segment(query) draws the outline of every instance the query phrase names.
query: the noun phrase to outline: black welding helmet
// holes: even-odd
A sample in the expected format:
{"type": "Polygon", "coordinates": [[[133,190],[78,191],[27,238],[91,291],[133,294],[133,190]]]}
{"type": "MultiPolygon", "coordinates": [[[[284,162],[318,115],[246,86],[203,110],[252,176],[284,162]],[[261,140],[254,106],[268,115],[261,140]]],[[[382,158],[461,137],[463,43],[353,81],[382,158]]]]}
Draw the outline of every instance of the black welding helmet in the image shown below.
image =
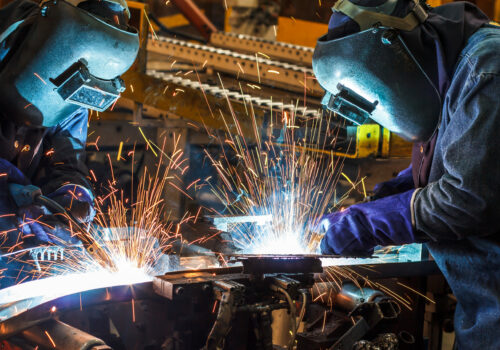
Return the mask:
{"type": "Polygon", "coordinates": [[[50,127],[56,125],[79,108],[83,107],[98,111],[104,111],[113,104],[125,88],[123,81],[119,77],[134,63],[139,47],[138,31],[128,26],[129,12],[125,0],[110,0],[72,1],[52,0],[43,3],[31,14],[0,35],[1,41],[10,40],[11,49],[0,63],[0,111],[4,116],[25,124],[50,127]]]}
{"type": "Polygon", "coordinates": [[[338,13],[356,23],[359,30],[344,36],[337,37],[330,41],[327,34],[318,40],[313,57],[313,69],[318,82],[327,92],[322,101],[324,107],[357,124],[362,124],[369,119],[373,120],[410,141],[426,141],[431,137],[438,124],[441,108],[441,98],[433,82],[419,64],[401,36],[399,31],[411,31],[427,19],[426,9],[416,0],[408,0],[411,9],[405,17],[391,16],[399,0],[375,0],[378,6],[368,7],[356,5],[354,0],[339,0],[333,8],[334,14],[338,13]]]}

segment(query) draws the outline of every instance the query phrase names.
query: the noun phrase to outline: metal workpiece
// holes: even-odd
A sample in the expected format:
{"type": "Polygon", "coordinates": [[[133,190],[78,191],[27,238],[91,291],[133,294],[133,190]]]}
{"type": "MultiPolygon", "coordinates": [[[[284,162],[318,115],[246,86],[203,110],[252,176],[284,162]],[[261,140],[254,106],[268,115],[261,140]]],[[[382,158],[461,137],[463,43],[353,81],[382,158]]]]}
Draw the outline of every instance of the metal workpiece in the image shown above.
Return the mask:
{"type": "Polygon", "coordinates": [[[220,304],[219,307],[217,317],[207,338],[206,347],[207,350],[211,350],[222,349],[224,341],[231,328],[231,322],[235,316],[238,307],[243,303],[244,299],[245,286],[233,281],[213,281],[215,295],[220,304]]]}
{"type": "Polygon", "coordinates": [[[314,49],[310,47],[291,44],[286,42],[272,41],[249,35],[226,32],[214,32],[210,38],[210,44],[214,46],[228,49],[237,50],[253,54],[257,53],[261,53],[271,57],[272,59],[281,60],[287,62],[294,62],[294,63],[306,66],[311,66],[314,49]]]}
{"type": "Polygon", "coordinates": [[[168,273],[162,276],[158,276],[153,279],[153,289],[157,294],[170,300],[186,300],[193,296],[202,295],[212,295],[214,290],[216,281],[219,289],[229,288],[240,281],[248,278],[248,276],[237,273],[230,273],[218,275],[209,270],[205,271],[201,271],[181,272],[168,273]]]}
{"type": "Polygon", "coordinates": [[[349,315],[354,321],[354,325],[339,338],[328,350],[352,350],[355,343],[362,339],[366,334],[377,326],[381,322],[387,320],[396,320],[401,310],[395,307],[396,303],[389,300],[385,301],[375,302],[369,302],[361,304],[354,309],[349,315]]]}
{"type": "Polygon", "coordinates": [[[337,309],[343,310],[347,312],[353,312],[362,305],[368,303],[377,303],[383,306],[383,311],[387,311],[387,315],[393,315],[397,314],[401,311],[399,305],[393,301],[390,297],[378,290],[359,286],[353,283],[345,283],[339,288],[336,284],[329,282],[318,282],[320,283],[315,283],[311,289],[312,297],[315,300],[329,306],[332,305],[337,309]]]}
{"type": "Polygon", "coordinates": [[[30,342],[45,348],[55,348],[67,350],[112,350],[111,347],[107,346],[104,341],[67,324],[53,319],[27,329],[22,332],[22,337],[30,342]]]}
{"type": "Polygon", "coordinates": [[[64,260],[64,252],[65,248],[61,246],[45,246],[33,248],[30,252],[30,256],[34,263],[38,271],[42,271],[41,270],[40,262],[51,261],[60,261],[64,260]]]}
{"type": "Polygon", "coordinates": [[[148,41],[147,49],[149,53],[154,53],[166,56],[173,60],[185,61],[200,66],[213,68],[214,70],[240,76],[246,80],[252,81],[256,83],[263,83],[280,88],[297,92],[302,93],[306,92],[314,96],[322,96],[324,92],[323,89],[313,77],[313,71],[311,68],[265,58],[257,54],[253,55],[244,54],[226,49],[222,49],[206,45],[197,44],[167,37],[158,37],[157,39],[150,37],[148,41]]]}
{"type": "Polygon", "coordinates": [[[212,216],[206,217],[212,221],[214,225],[217,229],[225,232],[229,232],[229,225],[235,225],[245,223],[254,223],[259,226],[264,226],[271,222],[272,222],[272,215],[250,215],[228,216],[212,216]]]}
{"type": "Polygon", "coordinates": [[[209,249],[196,244],[192,244],[185,242],[180,239],[171,242],[171,253],[184,257],[195,256],[215,256],[216,254],[215,252],[209,249]]]}
{"type": "Polygon", "coordinates": [[[235,255],[231,256],[229,261],[237,261],[242,263],[243,267],[243,273],[255,275],[282,273],[298,274],[309,273],[319,273],[323,271],[320,258],[316,255],[246,255],[235,255]]]}
{"type": "Polygon", "coordinates": [[[369,288],[361,288],[352,283],[345,283],[337,294],[334,298],[334,304],[338,306],[347,311],[351,311],[361,304],[375,302],[384,299],[389,299],[382,292],[369,288]]]}
{"type": "MultiPolygon", "coordinates": [[[[362,288],[352,283],[347,283],[339,290],[334,284],[330,282],[331,297],[327,298],[330,302],[323,308],[319,308],[317,304],[312,308],[303,332],[298,334],[299,348],[308,344],[313,344],[333,350],[351,350],[355,344],[366,337],[369,332],[375,330],[379,323],[396,320],[402,310],[395,301],[381,292],[368,288],[362,288]],[[347,313],[340,313],[341,309],[347,313]]],[[[319,296],[314,297],[318,292],[328,293],[327,285],[320,286],[316,284],[313,288],[313,300],[319,300],[319,296]]]]}

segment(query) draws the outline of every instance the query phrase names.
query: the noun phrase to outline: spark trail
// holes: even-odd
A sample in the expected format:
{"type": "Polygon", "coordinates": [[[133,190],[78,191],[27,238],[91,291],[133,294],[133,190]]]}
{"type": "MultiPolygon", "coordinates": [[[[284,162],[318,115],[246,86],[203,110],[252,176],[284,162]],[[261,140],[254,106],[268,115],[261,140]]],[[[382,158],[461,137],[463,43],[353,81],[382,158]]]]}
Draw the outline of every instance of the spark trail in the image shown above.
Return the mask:
{"type": "MultiPolygon", "coordinates": [[[[233,238],[241,253],[256,254],[304,254],[317,252],[320,238],[314,231],[319,219],[330,207],[331,201],[336,194],[335,187],[341,173],[343,159],[326,150],[334,147],[326,141],[334,142],[338,129],[330,127],[331,117],[326,115],[324,119],[317,117],[308,119],[305,127],[299,127],[298,116],[294,113],[282,112],[279,124],[283,125],[279,136],[271,135],[261,139],[262,134],[253,115],[254,135],[255,143],[250,144],[241,132],[238,121],[234,115],[232,121],[239,132],[235,135],[227,132],[225,138],[220,140],[222,156],[217,158],[206,151],[207,156],[217,171],[221,181],[219,185],[211,184],[212,191],[225,206],[225,215],[259,215],[268,216],[272,219],[265,225],[240,225],[235,227],[233,238]],[[223,147],[228,145],[235,155],[236,163],[223,147]]],[[[273,125],[278,125],[278,121],[274,121],[273,125]]]]}
{"type": "Polygon", "coordinates": [[[111,274],[115,276],[122,276],[124,282],[142,280],[148,280],[153,276],[170,270],[169,260],[165,254],[169,251],[171,240],[180,237],[179,226],[188,219],[187,214],[178,224],[174,225],[165,206],[165,189],[171,185],[181,187],[179,178],[176,173],[186,171],[182,167],[183,155],[178,146],[179,139],[174,137],[173,151],[169,154],[164,151],[165,144],[161,148],[151,142],[151,147],[155,147],[159,154],[155,172],[150,173],[146,167],[137,186],[137,191],[132,198],[125,198],[123,191],[115,188],[116,182],[114,178],[108,183],[109,191],[107,195],[97,198],[96,203],[96,215],[89,231],[82,234],[91,236],[98,242],[100,254],[90,255],[80,249],[72,249],[66,250],[64,260],[53,262],[47,262],[44,271],[46,275],[88,274],[93,277],[102,274],[111,274]]]}

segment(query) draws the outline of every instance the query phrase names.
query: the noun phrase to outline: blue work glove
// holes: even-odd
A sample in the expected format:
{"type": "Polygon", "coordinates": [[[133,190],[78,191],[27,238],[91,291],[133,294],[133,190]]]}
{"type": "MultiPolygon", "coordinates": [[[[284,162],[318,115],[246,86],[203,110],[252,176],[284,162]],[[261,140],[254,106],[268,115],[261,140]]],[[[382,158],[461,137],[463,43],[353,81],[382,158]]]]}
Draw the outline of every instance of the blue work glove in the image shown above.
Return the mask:
{"type": "Polygon", "coordinates": [[[14,198],[11,198],[11,193],[9,190],[9,184],[18,184],[22,186],[27,186],[31,183],[22,172],[15,166],[7,160],[0,158],[0,213],[1,217],[0,224],[0,229],[7,237],[5,238],[6,246],[17,244],[25,240],[32,241],[31,243],[36,244],[42,242],[49,242],[50,240],[45,232],[39,223],[35,222],[44,212],[42,208],[32,205],[24,207],[21,211],[18,207],[14,198]],[[19,237],[19,231],[24,235],[19,237]]]}
{"type": "Polygon", "coordinates": [[[407,244],[419,241],[416,237],[411,221],[411,199],[415,189],[406,192],[386,197],[375,201],[353,205],[345,210],[326,215],[321,222],[326,231],[325,235],[321,242],[321,253],[326,254],[335,254],[347,256],[368,256],[373,254],[373,248],[378,245],[382,246],[407,244]]]}
{"type": "MultiPolygon", "coordinates": [[[[61,223],[61,217],[57,218],[44,206],[31,204],[19,208],[18,215],[22,221],[20,225],[25,235],[32,234],[40,240],[44,242],[59,244],[77,244],[79,241],[70,230],[69,226],[61,223]]],[[[92,221],[95,215],[95,211],[93,207],[93,198],[89,190],[78,185],[70,184],[62,187],[46,196],[59,204],[72,214],[73,218],[77,220],[81,223],[88,223],[92,221]]]]}
{"type": "Polygon", "coordinates": [[[64,217],[60,214],[54,215],[49,208],[39,203],[38,199],[42,194],[41,188],[31,185],[24,185],[9,183],[8,187],[10,195],[17,206],[16,216],[18,228],[23,234],[23,240],[30,245],[36,245],[40,243],[71,244],[78,244],[78,239],[72,237],[72,233],[64,217]]]}
{"type": "Polygon", "coordinates": [[[18,168],[8,161],[0,158],[0,230],[13,237],[7,237],[7,244],[17,244],[23,242],[29,245],[36,245],[40,243],[71,244],[76,244],[79,240],[73,237],[67,226],[63,224],[44,206],[31,203],[24,193],[32,191],[40,190],[35,186],[30,185],[30,182],[18,168]],[[13,191],[9,186],[16,183],[18,191],[13,191]],[[20,198],[12,198],[12,196],[20,196],[20,198]],[[18,235],[19,230],[23,236],[18,235]],[[27,189],[24,192],[19,189],[27,189]]]}
{"type": "Polygon", "coordinates": [[[32,236],[44,243],[54,243],[54,237],[56,227],[54,222],[49,223],[46,217],[52,214],[48,209],[43,206],[32,204],[20,207],[17,209],[18,227],[25,237],[28,237],[32,236]]]}
{"type": "Polygon", "coordinates": [[[81,223],[88,223],[92,221],[95,215],[95,211],[93,203],[93,195],[89,190],[79,185],[73,184],[69,184],[63,186],[51,193],[46,195],[49,198],[55,201],[65,208],[76,219],[81,223]]]}
{"type": "Polygon", "coordinates": [[[398,175],[392,179],[378,184],[374,188],[374,195],[371,196],[371,199],[374,200],[380,199],[388,196],[404,192],[414,188],[414,182],[412,172],[412,166],[410,163],[410,166],[398,173],[398,175]]]}
{"type": "Polygon", "coordinates": [[[17,224],[17,218],[16,214],[17,208],[15,203],[10,196],[8,186],[9,182],[18,183],[24,185],[29,184],[29,181],[20,170],[7,160],[0,158],[0,230],[1,242],[0,246],[3,248],[9,248],[19,243],[20,239],[17,224]]]}

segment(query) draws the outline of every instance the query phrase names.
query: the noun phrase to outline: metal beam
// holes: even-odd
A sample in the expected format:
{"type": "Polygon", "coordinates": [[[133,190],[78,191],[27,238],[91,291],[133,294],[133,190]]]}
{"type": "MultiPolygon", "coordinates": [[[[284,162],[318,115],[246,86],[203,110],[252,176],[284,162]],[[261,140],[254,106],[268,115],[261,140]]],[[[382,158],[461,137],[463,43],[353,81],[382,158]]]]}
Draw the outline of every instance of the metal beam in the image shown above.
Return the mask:
{"type": "Polygon", "coordinates": [[[127,89],[122,96],[138,103],[160,109],[177,118],[196,122],[207,127],[222,130],[226,130],[232,133],[244,135],[249,139],[255,138],[255,129],[260,130],[265,113],[270,109],[243,105],[239,103],[229,103],[224,96],[218,97],[206,94],[199,90],[189,89],[173,83],[168,83],[164,81],[139,72],[130,71],[122,76],[127,85],[127,89]]]}
{"type": "Polygon", "coordinates": [[[283,42],[266,40],[260,38],[247,35],[221,32],[216,32],[211,35],[210,44],[214,46],[254,54],[259,52],[269,56],[273,59],[288,62],[294,62],[294,63],[310,67],[312,66],[312,60],[314,49],[310,47],[295,45],[283,42]]]}
{"type": "Polygon", "coordinates": [[[216,71],[237,75],[242,78],[257,83],[264,83],[268,85],[303,94],[305,91],[309,95],[318,97],[323,95],[324,91],[319,84],[313,77],[313,72],[311,68],[271,60],[258,55],[257,53],[254,55],[242,54],[229,50],[202,45],[165,37],[159,37],[158,40],[148,40],[147,51],[169,57],[172,61],[177,60],[187,62],[191,62],[195,65],[201,65],[212,68],[216,71]]]}

